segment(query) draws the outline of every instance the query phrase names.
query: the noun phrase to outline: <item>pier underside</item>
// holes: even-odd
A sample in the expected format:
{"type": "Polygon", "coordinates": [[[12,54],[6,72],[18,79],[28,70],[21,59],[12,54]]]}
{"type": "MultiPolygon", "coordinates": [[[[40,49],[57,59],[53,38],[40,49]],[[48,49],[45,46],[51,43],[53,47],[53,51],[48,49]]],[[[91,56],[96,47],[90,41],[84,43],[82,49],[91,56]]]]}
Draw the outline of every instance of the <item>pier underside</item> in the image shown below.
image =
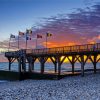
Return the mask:
{"type": "MultiPolygon", "coordinates": [[[[86,44],[88,45],[83,45],[73,46],[65,47],[42,49],[30,49],[22,50],[11,52],[6,52],[5,55],[8,59],[9,63],[9,71],[11,71],[11,64],[16,60],[18,63],[18,75],[20,75],[20,77],[27,78],[45,78],[49,79],[49,77],[59,78],[70,75],[74,75],[81,74],[81,76],[84,76],[84,74],[86,71],[85,66],[88,62],[93,64],[93,69],[91,69],[94,73],[95,75],[97,71],[96,65],[100,60],[100,44],[95,44],[95,49],[91,47],[94,47],[94,44],[86,44]],[[72,68],[70,72],[67,71],[63,72],[61,70],[62,66],[61,66],[64,62],[66,58],[71,65],[71,69],[72,68]],[[52,64],[53,62],[54,67],[53,72],[46,72],[45,67],[45,63],[46,63],[49,58],[52,64]],[[36,60],[38,60],[40,64],[40,70],[39,72],[35,72],[34,68],[37,67],[33,64],[35,64],[36,60]],[[76,62],[80,63],[80,71],[75,70],[75,63],[78,63],[76,62]],[[26,69],[26,63],[28,63],[28,72],[26,69]]],[[[87,71],[91,70],[87,68],[87,71]]]]}

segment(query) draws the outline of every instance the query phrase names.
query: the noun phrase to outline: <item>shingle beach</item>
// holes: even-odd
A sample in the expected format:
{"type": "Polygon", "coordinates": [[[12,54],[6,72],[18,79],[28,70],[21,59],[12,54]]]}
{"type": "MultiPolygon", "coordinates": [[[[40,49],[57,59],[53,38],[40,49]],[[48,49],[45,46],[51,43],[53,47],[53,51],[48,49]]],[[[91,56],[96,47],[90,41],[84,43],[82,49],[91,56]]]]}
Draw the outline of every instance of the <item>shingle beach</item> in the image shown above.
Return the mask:
{"type": "Polygon", "coordinates": [[[1,82],[0,85],[0,100],[100,100],[100,73],[96,74],[92,74],[85,75],[85,77],[77,76],[69,76],[60,80],[27,80],[21,81],[5,82],[1,82]]]}

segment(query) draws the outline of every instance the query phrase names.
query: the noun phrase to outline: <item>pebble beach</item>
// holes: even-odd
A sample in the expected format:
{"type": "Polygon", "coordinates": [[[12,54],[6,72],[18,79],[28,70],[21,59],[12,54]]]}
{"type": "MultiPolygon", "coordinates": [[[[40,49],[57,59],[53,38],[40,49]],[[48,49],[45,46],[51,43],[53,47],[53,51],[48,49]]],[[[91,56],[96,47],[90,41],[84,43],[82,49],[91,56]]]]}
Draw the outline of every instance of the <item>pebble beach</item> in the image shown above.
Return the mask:
{"type": "Polygon", "coordinates": [[[85,75],[85,77],[77,76],[69,76],[64,78],[60,80],[27,80],[19,81],[5,82],[1,82],[0,85],[0,100],[100,100],[100,73],[96,74],[92,74],[94,73],[85,75]]]}

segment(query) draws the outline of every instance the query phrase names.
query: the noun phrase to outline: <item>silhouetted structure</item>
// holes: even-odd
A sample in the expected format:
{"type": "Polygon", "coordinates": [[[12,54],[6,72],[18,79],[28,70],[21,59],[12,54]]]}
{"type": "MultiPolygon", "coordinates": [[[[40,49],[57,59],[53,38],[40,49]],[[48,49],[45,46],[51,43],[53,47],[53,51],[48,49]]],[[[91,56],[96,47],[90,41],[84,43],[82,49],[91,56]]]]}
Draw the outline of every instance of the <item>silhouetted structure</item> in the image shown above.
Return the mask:
{"type": "Polygon", "coordinates": [[[74,66],[77,61],[81,64],[81,75],[84,76],[84,67],[88,59],[93,63],[94,68],[94,72],[95,74],[97,70],[96,69],[96,64],[99,62],[100,58],[98,55],[100,54],[100,43],[95,43],[97,44],[92,44],[78,45],[72,46],[58,47],[52,48],[36,49],[29,49],[16,51],[10,52],[6,52],[5,55],[8,59],[9,63],[9,72],[11,68],[11,63],[13,63],[17,58],[19,70],[19,73],[26,72],[26,62],[28,62],[29,66],[29,71],[27,71],[31,73],[35,73],[34,70],[34,64],[37,58],[39,60],[41,67],[41,69],[40,74],[44,74],[45,68],[45,62],[46,62],[48,58],[50,58],[54,65],[55,69],[55,71],[56,75],[60,76],[61,74],[61,66],[65,59],[68,58],[68,59],[72,66],[72,71],[73,75],[75,72],[75,68],[74,67],[76,66],[74,66]],[[63,57],[61,60],[62,55],[63,57]],[[98,56],[99,58],[96,57],[98,56]],[[95,45],[95,49],[94,47],[95,45]]]}

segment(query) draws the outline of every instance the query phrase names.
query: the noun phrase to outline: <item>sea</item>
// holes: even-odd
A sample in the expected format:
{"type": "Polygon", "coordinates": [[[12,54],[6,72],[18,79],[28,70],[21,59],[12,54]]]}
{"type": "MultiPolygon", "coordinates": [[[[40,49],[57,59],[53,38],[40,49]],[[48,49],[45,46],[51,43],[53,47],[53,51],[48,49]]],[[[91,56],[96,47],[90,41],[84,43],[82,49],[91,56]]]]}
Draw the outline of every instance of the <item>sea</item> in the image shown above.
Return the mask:
{"type": "MultiPolygon", "coordinates": [[[[70,63],[63,63],[61,66],[61,70],[62,72],[65,71],[71,71],[72,68],[70,63]]],[[[45,63],[45,70],[48,71],[53,71],[54,69],[54,64],[50,62],[46,62],[48,63],[45,63]]],[[[0,62],[0,70],[8,70],[9,66],[9,63],[7,62],[0,62]]],[[[19,63],[15,62],[11,64],[11,70],[14,71],[18,71],[18,64],[19,63]]],[[[37,61],[34,65],[34,69],[35,71],[39,71],[40,69],[40,63],[38,62],[37,61]]],[[[84,69],[93,69],[93,64],[91,63],[86,63],[84,69]]],[[[75,70],[80,70],[81,68],[81,64],[79,63],[75,63],[75,70]]],[[[97,63],[97,69],[99,69],[100,67],[100,63],[97,63]]],[[[28,72],[28,62],[26,65],[26,69],[28,72]]]]}
{"type": "MultiPolygon", "coordinates": [[[[61,66],[61,72],[67,71],[71,71],[72,69],[71,64],[69,63],[63,63],[61,66]]],[[[45,65],[45,71],[54,71],[54,64],[50,62],[46,62],[45,65]]],[[[9,63],[7,62],[0,62],[0,70],[8,70],[9,66],[9,63]]],[[[11,70],[14,71],[18,71],[18,64],[19,63],[15,62],[11,64],[11,70]]],[[[40,71],[40,63],[38,62],[37,61],[34,65],[34,71],[40,71]]],[[[84,69],[93,69],[93,64],[88,62],[87,64],[86,62],[84,69]]],[[[81,68],[81,64],[79,63],[75,63],[75,70],[80,70],[81,68]]],[[[100,69],[100,62],[98,63],[97,64],[97,69],[100,69]]],[[[29,68],[28,67],[28,62],[26,65],[26,70],[27,72],[29,68]]],[[[0,82],[6,82],[6,80],[0,80],[0,82]]]]}

